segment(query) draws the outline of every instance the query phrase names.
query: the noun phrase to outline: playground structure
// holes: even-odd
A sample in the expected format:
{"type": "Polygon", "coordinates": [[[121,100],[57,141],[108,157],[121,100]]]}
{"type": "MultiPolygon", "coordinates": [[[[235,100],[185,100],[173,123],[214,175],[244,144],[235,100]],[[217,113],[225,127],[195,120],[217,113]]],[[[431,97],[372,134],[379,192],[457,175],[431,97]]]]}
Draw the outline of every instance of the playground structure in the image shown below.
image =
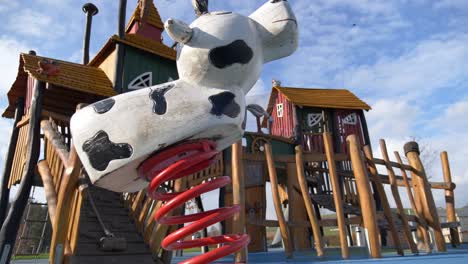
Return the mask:
{"type": "MultiPolygon", "coordinates": [[[[203,183],[230,176],[233,184],[220,190],[220,206],[239,205],[239,212],[223,223],[224,234],[249,234],[251,241],[247,248],[239,250],[235,255],[236,262],[246,262],[249,252],[267,252],[266,227],[279,227],[286,256],[293,258],[296,250],[315,250],[318,256],[327,256],[325,227],[338,227],[340,253],[344,259],[351,257],[349,248],[355,245],[350,225],[358,225],[364,228],[371,258],[382,257],[383,230],[388,230],[396,252],[402,256],[404,248],[409,248],[413,254],[433,251],[433,243],[438,252],[447,251],[442,229],[449,229],[452,247],[460,244],[454,201],[455,185],[452,181],[447,153],[441,153],[443,182],[430,182],[425,172],[417,143],[410,142],[404,146],[406,164],[398,153],[394,153],[396,161],[391,161],[384,142],[380,140],[381,158],[373,157],[364,112],[371,108],[348,90],[285,88],[275,81],[266,113],[257,114],[257,132],[245,132],[242,141],[214,156],[211,165],[186,177],[168,181],[163,187],[170,191],[184,191],[203,183]],[[445,190],[447,222],[440,223],[431,189],[445,190]],[[266,182],[270,182],[277,221],[266,220],[266,182]],[[400,186],[408,196],[413,214],[409,214],[404,210],[399,191],[400,186]],[[384,185],[389,185],[398,210],[392,211],[384,185]],[[336,219],[321,218],[320,209],[335,211],[336,219]],[[283,214],[286,208],[290,219],[283,214]]],[[[33,52],[21,55],[17,78],[8,94],[9,106],[2,116],[15,119],[7,157],[2,185],[2,201],[0,213],[2,225],[0,263],[8,263],[16,240],[21,217],[26,207],[32,186],[44,186],[53,234],[49,257],[50,263],[125,263],[136,261],[143,263],[170,263],[173,254],[162,247],[162,240],[179,228],[160,223],[153,217],[165,204],[160,200],[154,200],[146,190],[121,194],[102,189],[91,184],[73,146],[70,131],[70,118],[78,109],[129,90],[152,86],[178,77],[175,64],[176,51],[161,43],[162,22],[152,1],[140,1],[126,28],[124,27],[125,1],[121,1],[119,35],[111,38],[90,63],[87,51],[92,16],[98,13],[92,5],[85,5],[88,19],[83,65],[38,56],[33,52]],[[19,184],[19,192],[8,213],[5,199],[11,187],[19,184]]],[[[195,198],[198,209],[203,210],[203,203],[199,196],[195,198]]],[[[183,215],[183,209],[176,208],[171,215],[183,215]]],[[[213,250],[204,246],[203,251],[213,250]]]]}

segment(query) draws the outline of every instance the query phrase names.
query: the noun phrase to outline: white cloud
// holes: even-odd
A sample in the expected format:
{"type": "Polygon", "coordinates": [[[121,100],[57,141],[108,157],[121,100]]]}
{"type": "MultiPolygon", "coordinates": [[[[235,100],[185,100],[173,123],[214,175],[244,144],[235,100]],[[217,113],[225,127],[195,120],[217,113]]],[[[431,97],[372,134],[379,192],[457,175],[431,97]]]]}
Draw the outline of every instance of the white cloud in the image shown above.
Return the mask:
{"type": "Polygon", "coordinates": [[[66,34],[66,26],[58,21],[54,21],[54,19],[46,13],[39,12],[29,8],[19,11],[15,16],[11,16],[9,20],[10,27],[9,30],[18,34],[29,37],[36,37],[52,39],[56,39],[66,34]]]}
{"type": "MultiPolygon", "coordinates": [[[[465,98],[449,106],[439,118],[436,118],[432,124],[432,128],[440,132],[436,135],[431,137],[430,140],[438,150],[448,152],[452,175],[452,180],[457,184],[457,188],[455,191],[455,197],[460,206],[468,204],[468,198],[462,191],[468,187],[468,163],[466,157],[468,157],[468,149],[463,146],[468,146],[468,135],[466,131],[468,124],[466,117],[468,113],[468,99],[465,98]]],[[[437,162],[436,166],[440,176],[439,176],[438,180],[442,180],[442,173],[440,167],[440,162],[437,162]]]]}
{"type": "Polygon", "coordinates": [[[3,118],[1,118],[0,121],[0,171],[1,175],[3,175],[3,171],[5,158],[5,155],[7,151],[11,133],[12,123],[11,121],[3,118]]]}
{"type": "Polygon", "coordinates": [[[347,76],[349,76],[347,82],[352,87],[358,87],[369,94],[373,94],[380,97],[399,94],[413,99],[419,96],[426,96],[438,89],[442,89],[448,87],[458,84],[461,80],[467,80],[468,64],[468,46],[466,46],[468,39],[468,34],[448,35],[434,37],[419,43],[412,49],[397,57],[391,57],[385,56],[379,59],[374,63],[366,65],[359,65],[351,69],[347,76]]]}
{"type": "Polygon", "coordinates": [[[17,1],[4,0],[0,0],[0,13],[8,11],[12,11],[10,10],[17,8],[19,4],[17,1]]]}
{"type": "Polygon", "coordinates": [[[446,8],[451,8],[459,10],[468,9],[468,1],[464,0],[438,0],[440,1],[436,1],[433,6],[437,9],[446,8]]]}
{"type": "Polygon", "coordinates": [[[41,5],[46,5],[51,6],[55,8],[68,5],[71,1],[69,0],[33,0],[37,3],[41,5]]]}
{"type": "MultiPolygon", "coordinates": [[[[408,101],[397,98],[392,98],[377,101],[373,106],[373,110],[366,114],[368,122],[375,157],[382,157],[378,140],[382,138],[386,140],[388,150],[391,160],[395,160],[393,151],[399,151],[404,158],[403,147],[406,142],[415,139],[419,144],[422,151],[421,157],[430,181],[442,182],[443,178],[439,153],[443,151],[448,151],[452,174],[452,179],[457,185],[455,192],[456,201],[458,206],[468,205],[468,197],[460,191],[468,187],[468,164],[465,159],[468,155],[468,149],[461,146],[468,145],[468,136],[465,131],[468,126],[466,116],[468,112],[468,99],[462,99],[448,106],[439,116],[435,115],[423,119],[424,111],[408,101]],[[429,137],[421,133],[421,128],[429,128],[433,133],[429,137]]],[[[438,206],[444,206],[445,201],[443,192],[434,191],[434,197],[438,206]]],[[[392,205],[393,203],[392,194],[388,190],[387,194],[392,205]]],[[[379,171],[386,175],[386,169],[380,166],[379,171]]],[[[409,204],[405,194],[404,199],[405,206],[409,204]]],[[[401,194],[405,193],[403,189],[399,189],[401,194]]],[[[397,174],[401,173],[397,170],[397,174]]]]}
{"type": "Polygon", "coordinates": [[[393,98],[389,99],[381,99],[372,104],[372,110],[366,114],[370,135],[376,136],[383,138],[391,137],[400,139],[412,135],[412,126],[420,113],[420,109],[414,105],[402,98],[393,98]]]}
{"type": "Polygon", "coordinates": [[[9,90],[15,79],[17,75],[19,60],[19,52],[27,52],[28,50],[25,44],[14,39],[3,35],[4,36],[0,36],[0,53],[2,57],[0,61],[0,69],[2,73],[2,78],[0,78],[0,93],[3,97],[5,93],[9,90]]]}

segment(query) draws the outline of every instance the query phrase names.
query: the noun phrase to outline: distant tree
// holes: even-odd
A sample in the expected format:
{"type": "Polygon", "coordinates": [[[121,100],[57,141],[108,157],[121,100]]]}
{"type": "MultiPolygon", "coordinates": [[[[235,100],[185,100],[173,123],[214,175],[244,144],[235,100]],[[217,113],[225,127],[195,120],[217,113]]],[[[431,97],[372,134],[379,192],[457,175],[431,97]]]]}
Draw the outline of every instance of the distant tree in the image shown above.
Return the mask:
{"type": "Polygon", "coordinates": [[[412,136],[411,135],[410,140],[418,143],[420,151],[420,158],[422,162],[428,178],[429,179],[433,178],[433,176],[442,173],[436,170],[437,166],[434,166],[438,161],[439,154],[438,156],[439,151],[433,146],[431,142],[427,140],[417,136],[412,136]]]}

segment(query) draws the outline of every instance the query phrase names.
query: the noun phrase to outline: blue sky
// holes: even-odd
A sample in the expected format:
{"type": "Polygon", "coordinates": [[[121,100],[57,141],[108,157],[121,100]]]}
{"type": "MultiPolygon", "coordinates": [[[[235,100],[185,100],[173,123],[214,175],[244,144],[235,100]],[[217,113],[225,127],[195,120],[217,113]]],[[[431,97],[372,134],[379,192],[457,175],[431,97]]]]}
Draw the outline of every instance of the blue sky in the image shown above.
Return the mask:
{"type": "MultiPolygon", "coordinates": [[[[281,79],[283,86],[304,87],[348,88],[371,105],[373,109],[367,115],[370,132],[376,156],[380,157],[377,140],[382,137],[387,140],[389,151],[397,150],[401,152],[403,144],[411,138],[417,138],[425,148],[429,160],[436,159],[427,169],[434,181],[442,181],[438,152],[447,149],[452,166],[453,179],[457,183],[456,198],[458,207],[468,204],[468,196],[461,191],[468,187],[468,147],[468,118],[468,27],[468,0],[394,0],[390,1],[370,0],[290,0],[299,22],[300,30],[300,48],[291,57],[266,65],[261,78],[250,94],[249,101],[265,105],[273,79],[281,79]]],[[[75,0],[36,0],[20,1],[0,0],[0,15],[4,21],[0,25],[0,67],[2,74],[0,81],[0,108],[4,109],[6,105],[5,94],[16,76],[19,53],[34,49],[39,55],[80,62],[85,17],[80,8],[87,1],[75,0]]],[[[92,55],[96,54],[108,38],[117,31],[117,0],[93,0],[101,12],[94,18],[91,48],[92,55]]],[[[189,22],[195,18],[189,0],[154,0],[164,21],[171,16],[189,22]]],[[[265,1],[239,0],[210,0],[210,10],[229,10],[248,15],[265,1]]],[[[2,164],[11,124],[3,118],[0,122],[0,168],[2,164]]],[[[136,5],[137,0],[128,0],[128,18],[136,5]]],[[[435,197],[439,205],[443,205],[443,192],[437,192],[435,197]]],[[[171,44],[166,34],[165,42],[171,44]]]]}

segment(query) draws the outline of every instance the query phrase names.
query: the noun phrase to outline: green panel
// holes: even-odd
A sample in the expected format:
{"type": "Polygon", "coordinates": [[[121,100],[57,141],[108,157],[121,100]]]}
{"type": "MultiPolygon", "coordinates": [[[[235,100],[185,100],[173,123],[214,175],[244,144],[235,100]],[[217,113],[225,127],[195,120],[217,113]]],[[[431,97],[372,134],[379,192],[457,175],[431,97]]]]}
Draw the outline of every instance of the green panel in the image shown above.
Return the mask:
{"type": "MultiPolygon", "coordinates": [[[[298,117],[298,121],[300,122],[301,126],[303,132],[320,133],[324,132],[323,127],[322,112],[324,109],[308,107],[301,108],[303,109],[298,109],[297,113],[298,117]]],[[[332,117],[329,111],[325,110],[326,115],[328,116],[327,125],[330,129],[331,127],[332,117]]]]}
{"type": "Polygon", "coordinates": [[[152,72],[152,85],[155,85],[163,83],[168,82],[169,78],[176,80],[178,79],[178,75],[177,71],[176,62],[129,46],[126,46],[125,51],[124,66],[123,81],[124,89],[127,90],[129,84],[137,77],[146,72],[152,72]]]}
{"type": "MultiPolygon", "coordinates": [[[[294,151],[295,146],[294,144],[290,144],[286,142],[274,139],[269,139],[272,147],[273,155],[280,155],[295,154],[295,149],[294,151]]],[[[247,145],[247,152],[250,153],[252,152],[252,143],[254,139],[251,135],[245,135],[244,138],[246,139],[247,145]]],[[[268,135],[264,135],[266,136],[264,137],[268,139],[268,135]]]]}

